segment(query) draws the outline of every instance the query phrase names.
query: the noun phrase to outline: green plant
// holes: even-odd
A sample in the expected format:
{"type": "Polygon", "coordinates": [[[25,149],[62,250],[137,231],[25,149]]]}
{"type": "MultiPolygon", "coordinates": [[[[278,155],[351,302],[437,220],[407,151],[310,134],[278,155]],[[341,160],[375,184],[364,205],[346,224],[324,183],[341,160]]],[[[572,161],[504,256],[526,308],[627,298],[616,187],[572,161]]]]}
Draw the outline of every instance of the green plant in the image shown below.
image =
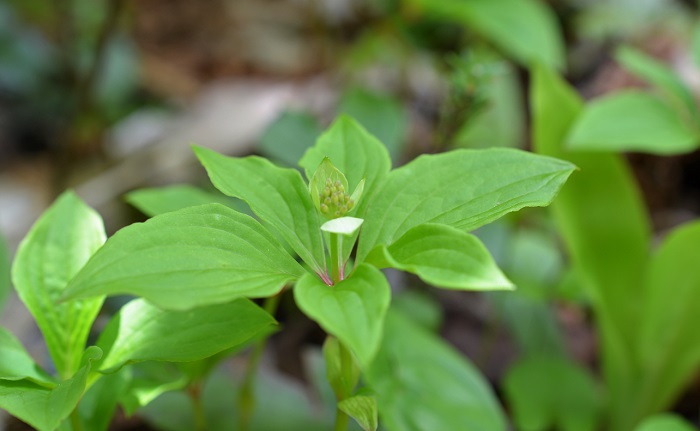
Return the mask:
{"type": "MultiPolygon", "coordinates": [[[[10,334],[5,332],[2,346],[18,360],[1,362],[0,406],[41,430],[55,429],[70,414],[73,430],[81,429],[90,418],[109,416],[115,405],[135,396],[138,386],[128,384],[127,363],[155,360],[181,362],[215,359],[261,335],[255,351],[260,352],[273,319],[245,298],[266,298],[266,309],[272,313],[283,287],[294,284],[294,297],[299,307],[330,334],[324,348],[327,376],[338,400],[336,430],[346,429],[349,415],[366,429],[376,429],[378,412],[389,429],[461,428],[504,429],[504,419],[487,385],[469,364],[397,312],[388,312],[392,292],[380,268],[393,267],[414,273],[431,283],[444,288],[479,290],[512,288],[481,243],[467,232],[525,206],[546,206],[575,167],[569,163],[516,150],[464,150],[422,157],[392,172],[386,148],[348,117],[340,117],[299,162],[311,180],[308,187],[296,170],[279,168],[259,157],[229,158],[203,148],[194,148],[216,187],[227,194],[244,199],[261,221],[219,204],[200,205],[158,215],[144,223],[128,226],[106,241],[99,217],[71,193],[64,194],[38,221],[21,246],[13,266],[14,285],[43,332],[57,371],[56,378],[39,369],[10,334]],[[85,349],[87,335],[105,295],[127,293],[144,297],[128,303],[112,319],[93,346],[85,349]],[[303,263],[297,262],[270,232],[282,238],[303,263]],[[110,386],[124,377],[127,381],[118,392],[110,386]],[[426,361],[439,361],[444,367],[426,367],[426,361]],[[356,389],[361,375],[369,389],[356,389]],[[359,235],[355,259],[350,258],[359,235]],[[407,375],[427,377],[406,380],[407,375]],[[429,404],[420,393],[433,398],[429,404]],[[471,413],[462,413],[466,403],[471,413]]],[[[212,366],[197,365],[185,380],[196,410],[202,412],[197,384],[212,366]]],[[[246,426],[254,397],[244,383],[239,404],[242,425],[246,426]]],[[[247,379],[256,372],[253,358],[247,379]]]]}
{"type": "Polygon", "coordinates": [[[552,208],[554,217],[569,252],[574,278],[586,290],[595,313],[602,346],[602,372],[608,396],[607,421],[611,430],[631,430],[645,418],[670,406],[683,389],[700,364],[700,340],[694,328],[700,323],[694,310],[700,305],[700,275],[693,261],[700,251],[700,222],[690,222],[673,230],[652,253],[651,224],[628,166],[620,155],[600,152],[595,153],[567,150],[564,144],[572,126],[583,113],[583,101],[560,77],[545,68],[536,68],[533,73],[532,102],[534,117],[534,141],[537,152],[567,159],[581,167],[581,174],[568,183],[552,208]]]}

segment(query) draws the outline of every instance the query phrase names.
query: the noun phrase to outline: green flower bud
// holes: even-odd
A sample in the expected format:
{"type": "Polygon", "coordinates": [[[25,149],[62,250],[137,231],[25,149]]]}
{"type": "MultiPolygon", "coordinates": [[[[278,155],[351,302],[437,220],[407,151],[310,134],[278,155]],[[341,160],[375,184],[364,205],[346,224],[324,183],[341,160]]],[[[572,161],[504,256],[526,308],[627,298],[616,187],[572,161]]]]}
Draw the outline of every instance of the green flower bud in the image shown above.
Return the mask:
{"type": "Polygon", "coordinates": [[[329,211],[329,207],[325,204],[321,204],[320,206],[320,210],[323,214],[327,214],[329,211]]]}

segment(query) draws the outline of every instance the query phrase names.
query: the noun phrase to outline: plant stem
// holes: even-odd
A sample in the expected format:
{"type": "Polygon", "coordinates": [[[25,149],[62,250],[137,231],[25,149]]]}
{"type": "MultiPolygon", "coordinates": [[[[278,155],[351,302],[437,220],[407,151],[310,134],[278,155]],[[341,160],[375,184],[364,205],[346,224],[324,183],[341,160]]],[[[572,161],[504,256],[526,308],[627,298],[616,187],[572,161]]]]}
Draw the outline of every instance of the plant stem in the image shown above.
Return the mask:
{"type": "MultiPolygon", "coordinates": [[[[255,407],[254,385],[258,367],[266,346],[269,334],[257,341],[249,357],[245,373],[240,390],[238,402],[239,418],[239,430],[244,431],[249,430],[251,420],[255,407]]],[[[264,310],[273,316],[276,312],[280,301],[281,293],[265,299],[263,306],[264,310]]]]}
{"type": "Polygon", "coordinates": [[[83,431],[83,425],[78,412],[77,405],[74,410],[71,412],[70,417],[71,427],[73,431],[83,431]]]}
{"type": "Polygon", "coordinates": [[[336,409],[336,416],[335,420],[334,431],[346,431],[349,423],[349,416],[337,407],[336,409]]]}
{"type": "Polygon", "coordinates": [[[195,420],[195,431],[206,431],[207,425],[206,417],[202,401],[201,385],[201,381],[197,381],[192,384],[189,388],[188,393],[192,402],[194,418],[195,420]]]}
{"type": "Polygon", "coordinates": [[[343,265],[342,258],[342,238],[339,234],[333,233],[329,233],[330,241],[330,247],[329,245],[330,252],[331,274],[332,279],[333,283],[337,283],[342,280],[341,273],[343,265]]]}

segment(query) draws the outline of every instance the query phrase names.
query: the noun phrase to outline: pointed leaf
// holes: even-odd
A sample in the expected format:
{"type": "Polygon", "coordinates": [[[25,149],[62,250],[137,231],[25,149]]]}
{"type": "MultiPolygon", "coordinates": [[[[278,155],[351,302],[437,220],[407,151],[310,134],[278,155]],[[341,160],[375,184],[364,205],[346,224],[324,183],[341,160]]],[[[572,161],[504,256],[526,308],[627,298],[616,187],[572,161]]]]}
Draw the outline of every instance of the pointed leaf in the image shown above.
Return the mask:
{"type": "Polygon", "coordinates": [[[194,151],[202,164],[206,169],[213,184],[225,194],[244,200],[261,220],[275,228],[301,258],[316,272],[320,272],[325,266],[325,257],[322,236],[320,230],[320,219],[307,188],[297,170],[279,168],[263,158],[256,157],[236,158],[227,157],[202,147],[193,147],[194,151]]]}
{"type": "Polygon", "coordinates": [[[348,278],[333,286],[328,286],[315,275],[307,274],[299,280],[294,289],[295,302],[303,312],[318,323],[330,334],[335,336],[355,354],[361,366],[368,366],[377,350],[381,341],[384,316],[390,302],[390,288],[386,279],[380,271],[370,265],[359,265],[348,278]]]}
{"type": "Polygon", "coordinates": [[[549,7],[535,0],[411,0],[420,9],[446,19],[460,22],[487,38],[508,54],[523,64],[528,65],[535,62],[544,64],[552,68],[561,69],[565,64],[564,46],[560,29],[558,27],[556,17],[549,7]]]}
{"type": "Polygon", "coordinates": [[[316,145],[307,151],[299,163],[305,170],[307,178],[311,178],[316,169],[324,158],[328,157],[335,167],[341,171],[347,179],[350,188],[355,188],[364,178],[366,182],[364,186],[365,193],[361,200],[356,202],[357,208],[353,215],[362,218],[368,201],[372,194],[388,173],[391,167],[390,159],[385,146],[363,128],[359,123],[347,116],[341,115],[335,121],[318,139],[316,145]]]}
{"type": "Polygon", "coordinates": [[[9,331],[4,328],[0,328],[0,380],[18,380],[27,379],[35,383],[46,385],[46,384],[53,385],[52,380],[34,361],[21,344],[9,331]]]}
{"type": "Polygon", "coordinates": [[[66,291],[66,297],[82,297],[106,294],[131,294],[140,296],[164,308],[187,309],[203,305],[228,302],[239,297],[264,297],[276,294],[289,282],[301,276],[305,271],[256,220],[218,204],[208,204],[159,215],[145,222],[127,226],[111,237],[72,281],[66,291]]]}
{"type": "Polygon", "coordinates": [[[338,408],[342,411],[350,416],[357,421],[364,431],[376,431],[378,426],[378,415],[377,402],[374,396],[358,394],[349,398],[345,399],[338,403],[338,408]]]}
{"type": "Polygon", "coordinates": [[[514,420],[518,430],[527,431],[537,431],[555,429],[566,431],[597,431],[601,413],[600,394],[590,373],[571,362],[561,357],[537,357],[521,360],[508,370],[503,385],[505,393],[511,407],[514,420]]]}
{"type": "Polygon", "coordinates": [[[317,138],[321,133],[321,128],[315,117],[305,112],[284,111],[266,128],[261,137],[258,148],[266,156],[272,160],[282,162],[288,166],[295,166],[306,150],[312,146],[317,138]]]}
{"type": "MultiPolygon", "coordinates": [[[[383,252],[383,256],[389,266],[416,274],[424,281],[437,287],[464,290],[498,290],[513,289],[513,285],[500,270],[483,244],[475,236],[449,226],[429,223],[417,225],[388,247],[381,247],[379,252],[383,252]]],[[[373,263],[370,257],[367,262],[373,263]]]]}
{"type": "Polygon", "coordinates": [[[375,391],[383,427],[390,431],[473,430],[506,431],[505,418],[488,383],[469,362],[438,338],[414,323],[407,317],[392,309],[387,315],[385,333],[379,354],[365,376],[370,387],[375,391]]]}
{"type": "Polygon", "coordinates": [[[84,204],[73,192],[66,192],[40,217],[20,245],[12,270],[13,282],[20,297],[34,317],[44,337],[55,366],[61,376],[66,379],[77,370],[91,326],[102,305],[103,297],[77,301],[58,302],[68,282],[83,266],[88,259],[105,241],[105,231],[100,216],[84,204]]]}
{"type": "Polygon", "coordinates": [[[94,346],[86,350],[83,356],[83,364],[72,378],[62,382],[52,389],[37,385],[29,380],[10,381],[6,380],[0,380],[0,407],[20,419],[31,425],[40,431],[54,431],[64,419],[71,413],[78,403],[85,389],[88,374],[90,370],[92,361],[98,359],[101,355],[100,349],[94,346]]]}
{"type": "Polygon", "coordinates": [[[697,429],[680,417],[672,414],[660,414],[651,417],[643,421],[640,425],[635,428],[635,431],[697,431],[697,429]]]}
{"type": "Polygon", "coordinates": [[[177,362],[193,361],[205,358],[227,349],[240,345],[275,323],[273,318],[247,299],[242,299],[229,303],[199,307],[184,311],[171,311],[158,308],[141,299],[136,299],[124,306],[105,328],[96,344],[106,353],[96,367],[103,371],[109,371],[120,367],[127,363],[151,360],[177,362]]]}
{"type": "Polygon", "coordinates": [[[664,155],[685,153],[696,149],[700,140],[700,135],[681,121],[680,116],[656,96],[642,92],[627,90],[597,99],[589,103],[572,129],[567,141],[570,148],[579,151],[607,151],[612,152],[635,151],[664,155]]]}
{"type": "Polygon", "coordinates": [[[358,249],[358,261],[362,261],[376,245],[390,245],[413,227],[427,222],[447,224],[465,231],[473,230],[510,212],[529,206],[544,206],[549,204],[575,167],[567,162],[512,149],[489,149],[485,150],[458,150],[436,155],[423,155],[406,165],[391,172],[383,187],[373,198],[366,216],[358,249]]]}
{"type": "Polygon", "coordinates": [[[646,411],[656,412],[669,407],[674,400],[691,380],[700,365],[700,333],[696,330],[700,325],[700,315],[696,312],[700,306],[700,268],[697,263],[697,259],[700,254],[700,222],[696,221],[677,228],[667,237],[650,263],[646,277],[646,296],[643,311],[642,330],[640,336],[640,353],[642,358],[648,394],[646,411]]]}
{"type": "Polygon", "coordinates": [[[240,212],[246,212],[246,205],[239,200],[233,199],[217,192],[210,192],[194,187],[187,185],[173,185],[175,186],[141,189],[128,193],[125,198],[129,203],[150,217],[161,214],[189,207],[213,203],[219,203],[240,212]]]}

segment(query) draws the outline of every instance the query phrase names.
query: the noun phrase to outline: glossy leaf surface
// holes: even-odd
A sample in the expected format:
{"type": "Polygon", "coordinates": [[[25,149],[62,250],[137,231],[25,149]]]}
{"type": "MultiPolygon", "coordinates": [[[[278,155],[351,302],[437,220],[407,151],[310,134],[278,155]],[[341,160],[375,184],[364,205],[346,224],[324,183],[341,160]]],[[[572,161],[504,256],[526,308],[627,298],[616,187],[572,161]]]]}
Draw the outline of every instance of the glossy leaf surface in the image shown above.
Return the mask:
{"type": "Polygon", "coordinates": [[[69,281],[80,270],[90,257],[105,241],[105,231],[100,216],[84,204],[73,192],[66,192],[39,218],[19,247],[12,271],[13,282],[20,297],[34,317],[44,337],[55,366],[62,378],[68,378],[77,370],[91,326],[102,305],[103,297],[74,301],[59,302],[69,281]]]}
{"type": "Polygon", "coordinates": [[[92,361],[99,358],[101,354],[100,349],[96,347],[90,347],[83,356],[83,364],[73,377],[62,382],[53,388],[46,388],[28,380],[0,380],[0,407],[41,431],[54,431],[64,419],[70,414],[78,403],[85,389],[88,374],[90,370],[92,361]]]}
{"type": "Polygon", "coordinates": [[[361,366],[365,367],[369,365],[380,344],[385,315],[390,302],[390,288],[386,279],[380,271],[369,265],[359,265],[349,277],[333,286],[328,286],[315,275],[307,274],[299,280],[294,289],[295,302],[303,312],[318,323],[330,334],[335,336],[355,354],[361,366]]]}
{"type": "Polygon", "coordinates": [[[369,385],[376,393],[381,423],[388,431],[463,430],[506,431],[505,418],[488,384],[479,373],[466,359],[435,336],[413,323],[408,317],[392,310],[387,314],[385,333],[380,351],[365,377],[369,385]]]}
{"type": "Polygon", "coordinates": [[[81,297],[108,294],[126,293],[140,296],[164,308],[187,309],[202,305],[228,302],[239,297],[263,297],[276,294],[288,282],[296,279],[304,273],[303,269],[259,223],[250,217],[218,204],[208,204],[159,215],[143,223],[130,225],[116,233],[72,281],[67,291],[69,297],[81,297]]]}
{"type": "MultiPolygon", "coordinates": [[[[475,236],[449,226],[429,223],[419,225],[411,229],[388,247],[382,247],[383,256],[386,265],[416,274],[426,282],[438,287],[463,290],[495,290],[512,289],[513,285],[500,270],[486,248],[475,236]]],[[[369,263],[376,263],[369,259],[369,263]]]]}
{"type": "Polygon", "coordinates": [[[529,206],[544,206],[549,204],[575,167],[567,162],[512,149],[490,149],[486,150],[458,150],[436,155],[422,155],[410,163],[391,172],[380,191],[373,195],[363,228],[358,250],[358,261],[362,261],[375,246],[391,244],[412,228],[422,223],[437,223],[450,225],[464,231],[473,230],[510,212],[529,206]]]}
{"type": "Polygon", "coordinates": [[[224,156],[211,150],[199,147],[193,147],[197,156],[206,169],[213,184],[224,194],[242,199],[246,202],[262,221],[274,227],[302,259],[317,272],[326,267],[322,236],[320,232],[320,218],[310,196],[308,188],[297,171],[293,169],[285,169],[277,167],[265,159],[258,157],[233,158],[224,156]]]}
{"type": "Polygon", "coordinates": [[[141,299],[137,299],[124,306],[105,328],[96,344],[106,352],[99,364],[100,370],[112,370],[120,367],[127,363],[151,360],[175,362],[195,361],[211,356],[221,351],[241,345],[276,323],[272,317],[247,299],[241,299],[230,303],[205,306],[183,311],[162,310],[141,299]]]}
{"type": "Polygon", "coordinates": [[[568,144],[571,149],[581,151],[606,151],[610,152],[631,151],[645,152],[662,155],[685,153],[691,151],[697,147],[700,140],[698,133],[683,123],[680,116],[667,104],[655,96],[644,92],[627,90],[597,99],[589,103],[572,129],[568,139],[568,144]]]}

